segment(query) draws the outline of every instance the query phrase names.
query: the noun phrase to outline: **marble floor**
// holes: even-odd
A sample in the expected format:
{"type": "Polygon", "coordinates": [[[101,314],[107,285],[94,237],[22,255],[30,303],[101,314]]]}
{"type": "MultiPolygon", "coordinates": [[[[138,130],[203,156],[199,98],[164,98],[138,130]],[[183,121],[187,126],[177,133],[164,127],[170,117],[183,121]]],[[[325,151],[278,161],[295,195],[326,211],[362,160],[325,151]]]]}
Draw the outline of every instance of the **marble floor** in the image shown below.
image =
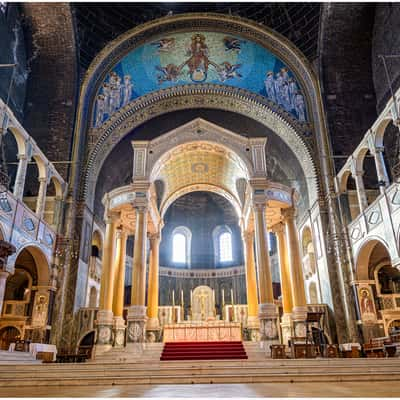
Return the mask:
{"type": "Polygon", "coordinates": [[[103,387],[99,386],[61,387],[53,386],[45,387],[30,387],[0,388],[0,397],[144,397],[149,398],[156,397],[186,398],[193,397],[216,398],[237,397],[244,398],[271,397],[400,397],[400,382],[391,381],[385,382],[373,382],[341,382],[305,383],[271,383],[249,384],[205,384],[183,385],[145,385],[111,386],[103,387]]]}

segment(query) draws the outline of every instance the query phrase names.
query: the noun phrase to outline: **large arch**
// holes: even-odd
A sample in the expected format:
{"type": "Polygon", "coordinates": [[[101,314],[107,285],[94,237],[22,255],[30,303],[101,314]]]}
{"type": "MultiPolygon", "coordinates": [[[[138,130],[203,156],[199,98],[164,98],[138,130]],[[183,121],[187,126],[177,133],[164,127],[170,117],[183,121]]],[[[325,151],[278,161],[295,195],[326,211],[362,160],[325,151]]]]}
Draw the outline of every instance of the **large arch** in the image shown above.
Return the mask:
{"type": "Polygon", "coordinates": [[[100,129],[89,129],[88,122],[90,118],[89,113],[93,99],[94,94],[112,65],[124,55],[150,37],[162,32],[182,30],[189,27],[193,30],[193,20],[199,30],[218,26],[219,31],[237,33],[267,48],[285,62],[293,72],[307,95],[307,99],[310,121],[313,121],[316,132],[323,132],[324,128],[321,122],[323,117],[319,95],[319,87],[310,66],[298,51],[286,40],[275,33],[245,20],[226,16],[207,14],[191,14],[167,18],[145,24],[123,35],[111,43],[96,58],[89,69],[82,89],[75,136],[75,158],[78,158],[78,149],[83,142],[86,132],[90,131],[91,141],[88,148],[87,161],[83,174],[83,196],[91,208],[93,203],[93,194],[99,168],[116,143],[131,129],[144,121],[171,109],[175,110],[208,106],[219,109],[228,109],[252,117],[279,133],[299,159],[308,178],[310,193],[315,194],[312,200],[316,200],[318,193],[316,168],[310,150],[313,146],[312,141],[304,139],[306,133],[310,132],[311,128],[309,124],[300,124],[288,115],[277,110],[264,98],[242,89],[232,88],[228,86],[207,84],[199,85],[186,85],[180,88],[172,88],[155,92],[140,98],[119,111],[100,129]]]}
{"type": "Polygon", "coordinates": [[[45,254],[37,245],[33,244],[29,244],[19,249],[15,255],[14,270],[19,258],[23,252],[28,252],[32,257],[34,261],[37,270],[38,278],[38,285],[42,285],[45,286],[49,285],[50,279],[50,264],[45,254]]]}
{"type": "Polygon", "coordinates": [[[377,251],[381,253],[385,256],[390,260],[391,257],[390,248],[381,238],[376,237],[367,240],[363,243],[355,256],[356,263],[355,261],[356,270],[355,268],[356,276],[356,280],[366,280],[370,279],[370,270],[371,257],[373,253],[377,251]]]}

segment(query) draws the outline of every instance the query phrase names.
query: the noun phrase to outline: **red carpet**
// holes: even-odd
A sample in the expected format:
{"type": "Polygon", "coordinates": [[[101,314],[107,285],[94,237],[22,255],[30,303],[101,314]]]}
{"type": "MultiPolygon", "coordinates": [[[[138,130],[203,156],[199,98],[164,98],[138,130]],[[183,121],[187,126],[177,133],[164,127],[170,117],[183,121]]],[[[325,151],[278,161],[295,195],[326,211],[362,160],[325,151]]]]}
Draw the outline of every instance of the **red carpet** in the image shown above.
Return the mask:
{"type": "Polygon", "coordinates": [[[248,358],[244,348],[242,342],[236,341],[234,342],[173,342],[165,343],[163,351],[160,358],[161,361],[182,360],[202,360],[225,359],[246,359],[248,358]]]}

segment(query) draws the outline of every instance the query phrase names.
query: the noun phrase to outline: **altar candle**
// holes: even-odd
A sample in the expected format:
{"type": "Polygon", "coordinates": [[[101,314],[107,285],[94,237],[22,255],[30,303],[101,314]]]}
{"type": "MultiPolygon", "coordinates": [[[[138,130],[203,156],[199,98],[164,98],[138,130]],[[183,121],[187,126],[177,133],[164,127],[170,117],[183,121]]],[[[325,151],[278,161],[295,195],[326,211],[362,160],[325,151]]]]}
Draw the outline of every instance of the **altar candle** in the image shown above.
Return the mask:
{"type": "Polygon", "coordinates": [[[215,291],[213,288],[212,293],[212,298],[214,306],[215,306],[215,291]]]}
{"type": "Polygon", "coordinates": [[[191,289],[190,291],[190,306],[192,309],[193,297],[193,293],[191,289]]]}
{"type": "Polygon", "coordinates": [[[172,306],[175,306],[175,293],[173,289],[172,294],[172,306]]]}
{"type": "Polygon", "coordinates": [[[181,288],[181,305],[183,308],[184,304],[184,300],[183,291],[181,288]]]}
{"type": "Polygon", "coordinates": [[[231,300],[232,306],[234,304],[233,291],[233,289],[231,289],[231,300]]]}
{"type": "Polygon", "coordinates": [[[224,292],[224,288],[222,288],[222,306],[226,305],[225,304],[224,292]]]}

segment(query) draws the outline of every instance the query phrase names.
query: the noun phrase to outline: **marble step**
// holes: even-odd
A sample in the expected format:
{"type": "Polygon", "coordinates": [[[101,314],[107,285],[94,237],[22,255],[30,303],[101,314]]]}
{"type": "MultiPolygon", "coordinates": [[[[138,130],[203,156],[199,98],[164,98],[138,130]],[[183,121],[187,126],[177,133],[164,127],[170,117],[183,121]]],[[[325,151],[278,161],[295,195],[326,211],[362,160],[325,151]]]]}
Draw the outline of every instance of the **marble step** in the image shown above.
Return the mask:
{"type": "Polygon", "coordinates": [[[3,350],[0,350],[0,365],[7,365],[11,363],[15,364],[18,363],[25,364],[29,364],[33,363],[36,364],[40,364],[41,362],[40,360],[36,360],[34,356],[32,356],[32,354],[28,352],[11,352],[3,350]]]}
{"type": "Polygon", "coordinates": [[[234,374],[225,372],[219,373],[212,372],[201,375],[195,374],[190,370],[186,375],[178,376],[176,374],[158,375],[154,373],[140,376],[136,375],[122,376],[118,375],[108,376],[93,374],[87,377],[77,375],[72,377],[60,376],[55,376],[51,378],[42,376],[34,377],[26,377],[19,379],[0,378],[0,386],[4,387],[27,386],[49,386],[100,385],[159,384],[167,384],[214,383],[249,383],[282,382],[324,382],[331,381],[335,382],[352,381],[398,381],[400,378],[400,372],[390,372],[392,371],[368,373],[358,372],[339,373],[334,371],[330,373],[322,373],[319,371],[310,371],[303,373],[284,373],[258,372],[244,373],[244,370],[234,374]]]}
{"type": "Polygon", "coordinates": [[[374,364],[364,365],[350,363],[346,366],[342,363],[335,365],[320,359],[320,365],[311,367],[292,363],[292,365],[282,365],[278,362],[270,362],[263,367],[259,365],[250,365],[246,362],[231,362],[230,367],[216,363],[198,362],[189,364],[178,361],[151,365],[138,364],[124,365],[119,365],[119,368],[110,368],[110,364],[47,364],[37,365],[34,369],[19,365],[10,369],[0,368],[0,386],[4,384],[17,386],[34,384],[34,380],[39,380],[41,385],[45,385],[45,382],[57,382],[61,385],[71,384],[71,380],[76,380],[84,384],[92,384],[95,380],[102,381],[122,383],[134,377],[136,383],[144,383],[150,379],[154,382],[163,383],[168,376],[177,379],[182,379],[182,383],[187,382],[189,378],[199,382],[210,377],[215,378],[214,382],[230,382],[231,377],[235,382],[240,376],[241,382],[252,382],[252,377],[260,382],[268,382],[275,379],[281,380],[290,377],[298,381],[306,377],[312,381],[316,379],[321,380],[324,375],[329,380],[353,379],[357,380],[376,379],[400,379],[400,365],[376,360],[374,364]]]}

